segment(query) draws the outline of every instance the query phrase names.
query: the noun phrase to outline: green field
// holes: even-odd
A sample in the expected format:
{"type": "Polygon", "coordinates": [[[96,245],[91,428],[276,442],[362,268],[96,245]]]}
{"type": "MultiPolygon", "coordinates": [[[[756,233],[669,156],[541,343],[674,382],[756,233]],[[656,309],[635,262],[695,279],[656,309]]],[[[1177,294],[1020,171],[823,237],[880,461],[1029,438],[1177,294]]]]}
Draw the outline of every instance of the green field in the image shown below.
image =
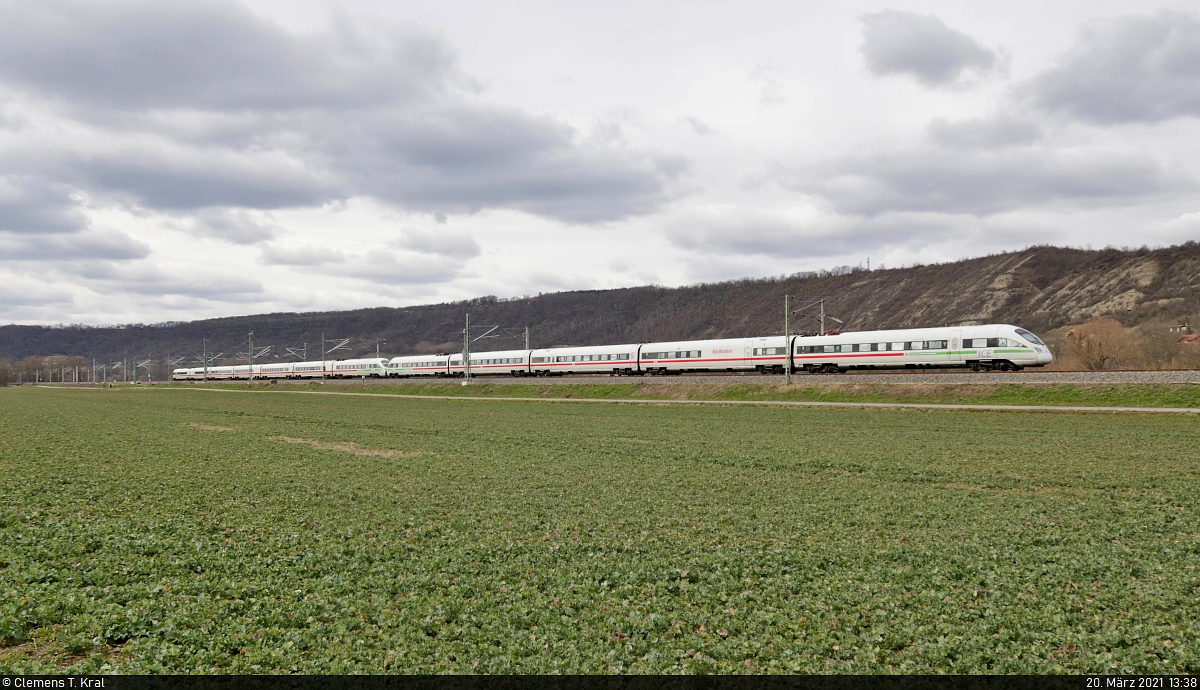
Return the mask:
{"type": "Polygon", "coordinates": [[[210,392],[163,388],[57,390],[8,387],[0,398],[0,673],[71,672],[575,672],[795,672],[882,673],[1200,672],[1200,418],[1193,416],[497,402],[210,392]]]}
{"type": "MultiPolygon", "coordinates": [[[[808,375],[798,375],[792,386],[738,380],[720,384],[662,383],[650,379],[631,383],[509,383],[501,379],[479,379],[466,387],[455,381],[412,382],[400,385],[349,381],[277,383],[255,383],[256,390],[350,391],[383,394],[470,397],[699,400],[740,401],[849,402],[940,404],[1067,406],[1200,408],[1200,384],[855,384],[853,377],[828,377],[814,383],[808,375]]],[[[247,390],[247,383],[178,384],[184,388],[206,387],[233,390],[247,390]]]]}

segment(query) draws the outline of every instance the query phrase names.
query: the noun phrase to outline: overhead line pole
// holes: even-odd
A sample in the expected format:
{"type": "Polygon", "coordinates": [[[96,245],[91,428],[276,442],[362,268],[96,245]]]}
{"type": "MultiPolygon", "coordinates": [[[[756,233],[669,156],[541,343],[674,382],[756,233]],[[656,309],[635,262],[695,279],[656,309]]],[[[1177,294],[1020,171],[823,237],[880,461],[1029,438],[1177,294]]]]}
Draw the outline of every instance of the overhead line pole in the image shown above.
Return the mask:
{"type": "Polygon", "coordinates": [[[789,326],[790,306],[790,295],[785,295],[784,333],[785,341],[785,345],[787,352],[787,356],[785,362],[785,384],[789,386],[792,382],[792,366],[793,362],[792,355],[792,347],[790,341],[790,330],[789,326]]]}
{"type": "Polygon", "coordinates": [[[470,345],[471,341],[470,332],[470,322],[469,313],[467,313],[465,319],[463,358],[464,368],[464,383],[468,383],[471,379],[470,356],[470,345]]]}

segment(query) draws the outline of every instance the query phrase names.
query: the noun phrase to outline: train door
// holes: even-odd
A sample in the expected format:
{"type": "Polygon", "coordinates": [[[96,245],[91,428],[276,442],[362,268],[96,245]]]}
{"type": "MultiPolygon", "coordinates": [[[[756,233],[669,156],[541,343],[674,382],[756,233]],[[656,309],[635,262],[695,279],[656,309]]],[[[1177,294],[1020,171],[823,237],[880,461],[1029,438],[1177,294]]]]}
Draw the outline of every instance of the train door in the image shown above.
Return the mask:
{"type": "Polygon", "coordinates": [[[952,330],[950,335],[949,348],[949,361],[953,363],[960,363],[963,361],[962,348],[962,330],[952,330]]]}

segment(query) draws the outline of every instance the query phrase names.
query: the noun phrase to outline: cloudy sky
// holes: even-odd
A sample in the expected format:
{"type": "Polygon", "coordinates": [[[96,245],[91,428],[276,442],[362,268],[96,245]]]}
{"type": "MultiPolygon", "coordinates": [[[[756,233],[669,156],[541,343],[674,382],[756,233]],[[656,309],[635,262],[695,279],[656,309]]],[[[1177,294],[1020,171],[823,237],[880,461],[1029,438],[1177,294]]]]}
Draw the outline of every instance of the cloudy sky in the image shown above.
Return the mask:
{"type": "Polygon", "coordinates": [[[1043,243],[1077,246],[1167,245],[1200,238],[1200,19],[1193,2],[844,2],[655,0],[456,2],[188,2],[0,0],[0,323],[153,322],[238,314],[410,305],[468,298],[650,284],[677,285],[866,263],[891,266],[952,260],[1043,243]]]}

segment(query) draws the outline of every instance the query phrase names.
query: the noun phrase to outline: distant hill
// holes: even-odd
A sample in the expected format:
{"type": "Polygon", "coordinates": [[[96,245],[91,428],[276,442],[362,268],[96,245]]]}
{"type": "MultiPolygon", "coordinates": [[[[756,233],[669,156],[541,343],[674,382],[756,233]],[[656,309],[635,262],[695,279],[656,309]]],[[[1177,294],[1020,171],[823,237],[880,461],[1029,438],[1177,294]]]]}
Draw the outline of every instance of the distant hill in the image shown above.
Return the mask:
{"type": "MultiPolygon", "coordinates": [[[[117,328],[0,326],[0,358],[15,360],[31,355],[81,355],[104,363],[128,359],[161,359],[168,355],[199,356],[202,338],[209,338],[209,351],[244,352],[247,332],[253,330],[256,345],[273,345],[272,360],[286,347],[308,343],[310,358],[319,358],[321,336],[357,339],[337,356],[374,354],[374,339],[386,340],[379,350],[386,355],[460,350],[464,315],[469,311],[473,324],[529,330],[532,347],[775,334],[782,332],[783,295],[792,294],[794,307],[825,297],[827,313],[844,320],[846,330],[1000,322],[1016,324],[1043,333],[1099,316],[1110,316],[1129,326],[1156,320],[1200,316],[1200,244],[1192,242],[1163,249],[1085,250],[1044,246],[944,264],[867,271],[851,268],[766,279],[749,279],[676,288],[649,287],[556,293],[509,300],[487,297],[447,304],[315,313],[279,313],[158,325],[131,325],[117,328]]],[[[479,341],[475,349],[520,348],[520,339],[479,341]]],[[[817,322],[796,315],[792,322],[796,331],[815,331],[817,322]]]]}

